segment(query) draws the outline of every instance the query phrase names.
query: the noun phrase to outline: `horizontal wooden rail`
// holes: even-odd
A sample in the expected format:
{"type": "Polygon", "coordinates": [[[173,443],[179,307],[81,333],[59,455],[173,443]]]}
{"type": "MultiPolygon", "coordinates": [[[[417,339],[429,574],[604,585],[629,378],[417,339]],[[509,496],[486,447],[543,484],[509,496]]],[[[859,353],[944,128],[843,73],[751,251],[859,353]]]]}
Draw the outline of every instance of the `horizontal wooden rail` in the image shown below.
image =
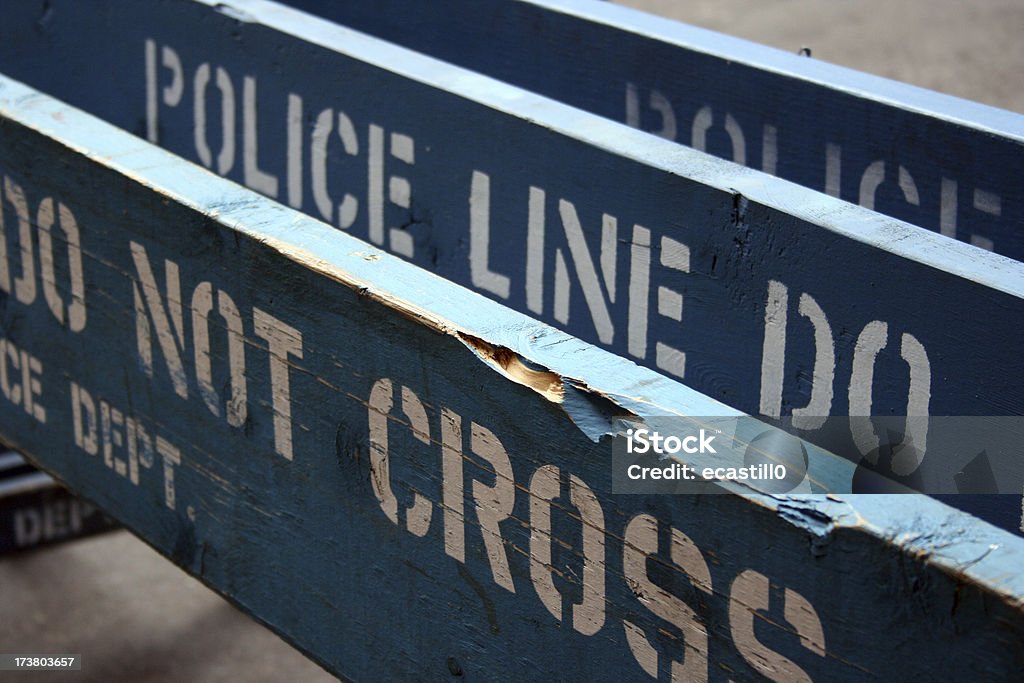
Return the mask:
{"type": "Polygon", "coordinates": [[[112,514],[175,562],[256,616],[332,671],[352,680],[410,679],[583,680],[629,677],[858,681],[874,678],[1001,678],[1021,669],[1024,646],[1024,541],[924,497],[759,495],[742,491],[713,496],[611,495],[608,418],[736,414],[693,390],[450,283],[9,79],[0,79],[0,169],[5,193],[33,219],[4,225],[26,231],[40,247],[39,269],[10,268],[12,291],[0,297],[7,380],[0,436],[112,514]]]}
{"type": "Polygon", "coordinates": [[[84,537],[116,528],[115,524],[94,506],[75,497],[46,474],[27,463],[22,456],[14,452],[0,450],[0,555],[84,537]]]}
{"type": "MultiPolygon", "coordinates": [[[[54,0],[41,17],[35,3],[13,3],[0,26],[0,66],[26,82],[350,233],[604,348],[658,370],[746,413],[1016,415],[1024,413],[1024,336],[1024,266],[819,193],[720,160],[273,3],[253,1],[148,3],[106,0],[89,4],[54,0]]],[[[9,237],[12,263],[18,259],[17,242],[9,237]]]]}
{"type": "Polygon", "coordinates": [[[415,0],[386,0],[370,3],[317,0],[284,0],[288,4],[342,24],[738,162],[1020,260],[1024,258],[1024,189],[1018,179],[1024,175],[1024,116],[880,78],[594,0],[445,0],[426,3],[415,0]]]}
{"type": "MultiPolygon", "coordinates": [[[[35,3],[14,4],[0,27],[0,65],[39,87],[216,171],[510,306],[673,377],[748,414],[817,416],[833,414],[1020,415],[1024,409],[1024,337],[1018,334],[1024,314],[1024,266],[804,188],[725,162],[285,7],[259,1],[147,3],[104,0],[89,6],[57,0],[41,16],[35,3]]],[[[959,497],[954,502],[1014,530],[1020,527],[1019,498],[992,505],[959,497]]],[[[927,434],[915,434],[914,443],[926,446],[927,434]]],[[[21,252],[11,238],[12,261],[21,252]]]]}

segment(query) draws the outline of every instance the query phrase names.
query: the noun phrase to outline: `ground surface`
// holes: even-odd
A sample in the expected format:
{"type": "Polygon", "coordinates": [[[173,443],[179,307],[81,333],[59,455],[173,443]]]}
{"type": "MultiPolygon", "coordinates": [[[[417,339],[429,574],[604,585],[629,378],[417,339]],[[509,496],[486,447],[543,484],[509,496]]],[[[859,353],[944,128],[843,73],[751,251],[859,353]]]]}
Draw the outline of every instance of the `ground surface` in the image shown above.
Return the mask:
{"type": "MultiPolygon", "coordinates": [[[[54,681],[310,681],[333,680],[317,666],[124,531],[0,561],[0,652],[81,653],[84,661],[84,672],[23,675],[9,680],[54,681]]],[[[817,58],[1024,113],[1024,0],[622,0],[624,4],[792,51],[808,46],[817,58]]]]}
{"type": "Polygon", "coordinates": [[[1015,111],[1024,111],[1024,0],[794,0],[618,0],[621,4],[793,52],[809,46],[815,58],[1015,111]]]}

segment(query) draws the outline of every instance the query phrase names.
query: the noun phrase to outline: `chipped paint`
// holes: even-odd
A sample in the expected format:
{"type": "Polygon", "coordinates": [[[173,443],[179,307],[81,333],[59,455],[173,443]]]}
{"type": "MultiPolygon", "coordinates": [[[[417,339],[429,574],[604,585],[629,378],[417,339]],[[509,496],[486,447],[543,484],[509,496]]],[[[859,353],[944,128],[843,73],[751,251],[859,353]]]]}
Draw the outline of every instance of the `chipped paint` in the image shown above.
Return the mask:
{"type": "MultiPolygon", "coordinates": [[[[230,183],[70,108],[61,124],[48,115],[58,104],[9,81],[0,81],[0,125],[19,134],[0,136],[0,165],[35,196],[59,192],[68,206],[88,206],[80,225],[93,313],[80,336],[58,325],[45,304],[4,300],[23,320],[11,338],[38,354],[50,428],[41,430],[26,411],[6,411],[0,432],[91,496],[153,545],[345,678],[444,677],[454,669],[488,679],[557,678],[595,680],[612,670],[633,674],[683,665],[703,674],[728,668],[737,680],[771,672],[820,680],[858,680],[875,677],[999,676],[1018,669],[1024,636],[1024,541],[934,501],[914,496],[793,497],[736,492],[716,497],[611,495],[607,440],[593,440],[610,414],[734,416],[738,412],[668,378],[571,337],[387,255],[368,261],[358,240],[230,183]],[[146,247],[158,291],[197,291],[206,282],[241,312],[250,404],[245,425],[232,425],[199,396],[190,315],[164,328],[181,342],[186,396],[181,396],[158,354],[148,375],[137,362],[139,326],[131,243],[146,247]],[[127,427],[107,458],[76,435],[66,373],[109,408],[110,424],[131,424],[174,445],[179,459],[141,469],[138,485],[115,464],[130,457],[127,427]],[[274,351],[274,338],[255,333],[256,310],[297,332],[298,352],[274,351]],[[476,591],[451,591],[464,571],[486,588],[499,632],[476,591]],[[281,420],[292,423],[293,457],[282,457],[275,434],[281,420]],[[403,658],[367,658],[359,655],[383,643],[402,643],[403,658]],[[286,414],[276,404],[282,371],[295,398],[286,414]],[[896,633],[924,656],[912,659],[888,646],[896,633]],[[657,599],[637,600],[640,579],[662,587],[657,599]]],[[[170,312],[190,299],[163,297],[170,312]]],[[[159,352],[171,356],[172,339],[159,352]]]]}

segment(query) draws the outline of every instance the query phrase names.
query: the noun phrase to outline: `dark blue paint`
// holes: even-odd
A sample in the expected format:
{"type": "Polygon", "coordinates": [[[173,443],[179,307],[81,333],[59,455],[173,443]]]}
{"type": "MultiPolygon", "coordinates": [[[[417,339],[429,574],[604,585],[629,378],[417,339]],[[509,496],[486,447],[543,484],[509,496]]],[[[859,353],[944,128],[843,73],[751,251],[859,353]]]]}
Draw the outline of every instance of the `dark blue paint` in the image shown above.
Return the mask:
{"type": "Polygon", "coordinates": [[[943,178],[956,184],[945,191],[954,197],[955,237],[967,242],[983,237],[996,252],[1024,260],[1024,193],[1018,180],[1024,173],[1024,116],[867,75],[615,6],[581,0],[447,0],[441,3],[391,0],[375,3],[285,0],[291,6],[599,114],[690,145],[697,112],[708,106],[713,110],[713,126],[706,134],[707,151],[732,161],[737,153],[725,125],[728,113],[743,133],[745,165],[771,172],[763,153],[765,125],[776,128],[777,156],[775,174],[821,192],[826,189],[827,146],[842,147],[838,197],[859,203],[861,177],[874,161],[886,162],[886,182],[879,188],[874,208],[891,216],[938,232],[942,224],[943,178]],[[974,189],[1001,196],[999,216],[974,208],[974,189]],[[905,197],[898,184],[901,165],[913,180],[918,194],[916,206],[905,197]]]}
{"type": "MultiPolygon", "coordinates": [[[[415,165],[408,165],[384,151],[384,225],[398,226],[415,242],[414,262],[465,285],[473,285],[469,264],[470,192],[474,169],[490,175],[491,268],[511,279],[509,298],[493,297],[589,341],[601,344],[561,229],[560,199],[575,206],[594,265],[599,268],[602,213],[617,217],[616,301],[609,305],[615,337],[603,347],[655,368],[657,340],[687,352],[685,383],[746,412],[759,411],[765,311],[770,280],[782,281],[789,290],[789,329],[782,412],[808,404],[814,359],[812,328],[796,311],[801,293],[809,293],[824,310],[836,340],[836,378],[831,413],[845,415],[854,344],[860,331],[874,319],[889,324],[888,346],[877,356],[873,411],[902,415],[907,409],[908,368],[899,356],[899,337],[907,332],[924,344],[931,366],[931,414],[1021,414],[1024,394],[1017,380],[1024,372],[1024,339],[1019,335],[1024,307],[1023,267],[931,236],[822,196],[687,151],[436,62],[326,24],[254,3],[216,11],[199,3],[110,1],[88,7],[51,1],[46,19],[37,25],[32,2],[8,11],[0,63],[9,73],[141,135],[146,135],[145,39],[176,49],[184,66],[184,92],[178,107],[159,106],[159,144],[195,161],[192,84],[200,63],[212,65],[207,106],[213,166],[221,146],[216,67],[222,67],[230,78],[236,104],[234,161],[226,175],[243,182],[243,76],[255,76],[260,169],[278,177],[278,199],[286,199],[287,93],[303,97],[303,210],[319,216],[311,189],[310,140],[316,115],[327,107],[347,114],[358,136],[359,156],[346,155],[334,125],[325,169],[335,205],[347,191],[360,202],[351,234],[367,240],[367,153],[370,124],[382,127],[385,147],[394,132],[415,139],[415,165]],[[634,224],[651,230],[648,336],[640,358],[628,347],[630,250],[634,224]],[[546,191],[543,312],[528,309],[526,249],[530,186],[546,191]],[[555,249],[562,251],[572,280],[568,325],[561,324],[554,312],[555,249]],[[663,236],[686,243],[691,253],[690,275],[659,265],[663,236]],[[658,315],[658,286],[683,292],[683,323],[658,315]],[[387,202],[388,175],[407,177],[413,190],[409,211],[387,202]],[[330,43],[353,56],[309,42],[330,43]],[[32,41],[17,38],[37,31],[32,41]]],[[[160,88],[170,84],[170,74],[161,67],[160,88]]]]}
{"type": "MultiPolygon", "coordinates": [[[[446,679],[456,667],[469,680],[586,680],[643,678],[625,640],[624,619],[639,625],[660,655],[659,680],[668,680],[670,661],[693,656],[678,640],[696,636],[653,616],[625,580],[622,533],[638,513],[658,521],[659,561],[643,563],[646,575],[686,604],[708,634],[709,679],[755,680],[754,656],[742,657],[739,628],[754,621],[752,637],[816,681],[1012,677],[1024,664],[1024,579],[1017,570],[1024,558],[1022,541],[926,498],[756,496],[612,496],[608,440],[592,441],[592,405],[638,415],[735,415],[733,411],[687,388],[417,269],[11,81],[0,79],[0,172],[22,186],[30,203],[54,196],[74,212],[81,230],[88,323],[79,333],[57,323],[43,299],[27,304],[0,294],[0,325],[7,340],[37,357],[46,425],[23,410],[4,410],[0,435],[110,511],[165,555],[254,615],[340,676],[353,680],[446,679]],[[230,296],[243,317],[249,415],[235,428],[204,406],[196,385],[193,318],[186,303],[183,325],[188,399],[180,398],[157,350],[153,377],[142,372],[132,287],[141,280],[130,243],[143,246],[162,289],[168,260],[177,264],[184,297],[204,281],[230,296]],[[530,581],[531,479],[546,464],[590,486],[603,513],[604,624],[588,637],[547,611],[530,581]],[[463,497],[467,526],[464,562],[445,553],[440,433],[444,413],[461,423],[465,491],[497,481],[470,441],[473,422],[490,429],[506,450],[516,486],[511,518],[499,523],[515,593],[495,584],[473,501],[463,497]],[[75,445],[68,387],[75,381],[181,449],[174,471],[175,501],[169,504],[159,460],[141,471],[138,485],[75,445]],[[433,441],[415,439],[397,405],[390,414],[391,476],[403,526],[393,525],[375,498],[369,468],[368,396],[382,376],[414,392],[424,405],[433,441]],[[268,347],[253,334],[256,308],[301,331],[301,357],[289,357],[294,451],[291,461],[276,454],[268,347]],[[553,402],[481,360],[500,349],[585,401],[553,402]],[[766,607],[754,618],[745,606],[752,597],[736,590],[738,576],[764,577],[766,607]],[[432,518],[421,536],[406,531],[404,521],[415,492],[425,495],[432,518]],[[688,536],[700,552],[685,559],[667,554],[671,526],[688,536]],[[821,620],[821,638],[798,639],[793,620],[808,626],[783,605],[821,620]],[[714,591],[697,590],[693,577],[705,565],[714,591]]],[[[554,581],[564,608],[580,601],[581,530],[564,482],[553,510],[553,565],[565,574],[554,581]]],[[[226,387],[224,327],[212,325],[215,385],[226,387]]],[[[125,448],[114,443],[112,456],[124,459],[125,448]]]]}
{"type": "Polygon", "coordinates": [[[334,205],[348,192],[360,203],[350,234],[369,239],[367,158],[371,124],[382,127],[385,150],[383,193],[387,197],[389,174],[406,178],[412,187],[409,210],[384,202],[384,226],[398,226],[414,243],[413,262],[466,286],[475,284],[469,263],[471,186],[475,170],[490,175],[490,268],[511,279],[508,299],[480,291],[582,338],[658,370],[656,343],[662,342],[686,352],[685,384],[745,412],[760,413],[766,309],[770,281],[784,282],[788,293],[788,329],[781,409],[782,415],[809,404],[815,361],[813,328],[797,309],[805,292],[823,309],[835,338],[836,368],[830,414],[848,414],[852,371],[856,339],[870,322],[887,324],[887,344],[876,360],[871,412],[900,415],[908,411],[909,372],[900,354],[900,339],[908,333],[923,344],[930,366],[929,413],[937,415],[1020,415],[1024,409],[1024,336],[1024,267],[807,190],[681,148],[516,89],[283,8],[256,2],[212,8],[203,3],[158,2],[143,4],[110,0],[87,8],[79,3],[50,2],[45,16],[34,2],[12,6],[0,31],[0,68],[140,135],[147,135],[145,40],[152,39],[158,62],[158,143],[192,161],[200,161],[194,131],[194,82],[201,63],[210,64],[207,111],[211,163],[216,169],[223,141],[216,69],[226,72],[235,100],[235,155],[226,176],[244,182],[244,77],[255,78],[259,169],[278,178],[278,199],[287,200],[288,94],[303,98],[301,210],[320,216],[312,193],[311,140],[317,114],[330,107],[333,128],[325,168],[334,205]],[[575,207],[594,265],[599,269],[602,215],[617,218],[616,300],[609,308],[615,336],[603,344],[574,273],[574,260],[563,233],[560,199],[575,207]],[[638,354],[627,339],[640,323],[628,317],[634,224],[652,231],[651,274],[646,300],[647,340],[638,354]],[[526,246],[531,186],[545,191],[542,311],[529,308],[526,246]],[[162,62],[164,45],[175,49],[183,65],[183,91],[177,107],[162,104],[163,90],[174,81],[162,62]],[[556,251],[562,252],[572,279],[568,325],[555,314],[556,251]],[[660,264],[664,236],[684,243],[691,249],[689,275],[660,264]],[[682,323],[658,314],[658,287],[664,286],[683,294],[682,323]],[[415,163],[410,165],[388,153],[392,132],[414,138],[415,163]],[[337,135],[341,110],[354,125],[359,155],[349,156],[337,135]]]}
{"type": "Polygon", "coordinates": [[[48,475],[38,470],[13,451],[0,452],[0,555],[26,550],[85,537],[117,528],[113,521],[92,505],[78,498],[57,483],[48,475]]]}

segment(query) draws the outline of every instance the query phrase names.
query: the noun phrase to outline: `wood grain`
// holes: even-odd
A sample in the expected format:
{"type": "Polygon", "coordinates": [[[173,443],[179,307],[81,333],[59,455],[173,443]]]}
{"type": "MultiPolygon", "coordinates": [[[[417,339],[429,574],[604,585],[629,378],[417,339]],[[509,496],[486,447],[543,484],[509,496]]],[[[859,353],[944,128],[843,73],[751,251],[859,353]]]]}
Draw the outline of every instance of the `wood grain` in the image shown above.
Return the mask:
{"type": "MultiPolygon", "coordinates": [[[[1023,266],[809,190],[737,167],[496,81],[270,3],[139,3],[105,0],[92,7],[54,1],[40,17],[33,3],[14,3],[3,24],[0,64],[8,73],[216,171],[525,313],[668,375],[745,412],[789,415],[795,408],[825,414],[925,412],[937,415],[1017,415],[1024,411],[1022,318],[1023,266]],[[39,41],[17,38],[41,31],[39,41]],[[871,397],[857,389],[871,383],[871,397]]],[[[936,153],[959,147],[922,133],[936,153]]]]}
{"type": "MultiPolygon", "coordinates": [[[[79,3],[14,4],[0,27],[0,68],[211,169],[507,305],[676,379],[745,413],[771,415],[1020,415],[1024,409],[1024,338],[1019,334],[1024,306],[1024,266],[750,169],[744,169],[463,69],[269,2],[138,3],[106,0],[88,9],[79,3]]],[[[936,107],[987,121],[1008,135],[1019,118],[924,94],[936,123],[948,120],[936,107]]],[[[1001,510],[960,497],[955,502],[1015,530],[1019,529],[1019,500],[1006,499],[1001,510]]],[[[883,89],[880,81],[825,70],[843,83],[883,89]]]]}
{"type": "MultiPolygon", "coordinates": [[[[356,29],[722,157],[1018,259],[1024,258],[1024,193],[1015,179],[1024,171],[1024,116],[810,59],[786,52],[592,0],[449,0],[441,4],[402,0],[368,3],[285,0],[287,4],[356,29]]],[[[774,7],[778,17],[799,8],[774,7]]],[[[850,13],[871,11],[860,6],[850,13]]]]}
{"type": "Polygon", "coordinates": [[[280,633],[330,670],[352,680],[466,677],[493,680],[643,678],[708,680],[852,680],[1011,676],[1022,667],[1022,540],[920,496],[810,497],[743,493],[708,496],[612,496],[607,442],[590,437],[597,415],[730,415],[736,412],[667,378],[532,320],[201,169],[14,81],[0,83],[0,166],[6,196],[21,193],[37,215],[31,230],[65,236],[54,245],[51,281],[38,269],[35,299],[22,287],[0,296],[5,351],[16,348],[24,395],[15,403],[9,380],[0,435],[122,521],[162,553],[280,633]],[[75,287],[75,243],[81,258],[82,288],[75,287]]]}

